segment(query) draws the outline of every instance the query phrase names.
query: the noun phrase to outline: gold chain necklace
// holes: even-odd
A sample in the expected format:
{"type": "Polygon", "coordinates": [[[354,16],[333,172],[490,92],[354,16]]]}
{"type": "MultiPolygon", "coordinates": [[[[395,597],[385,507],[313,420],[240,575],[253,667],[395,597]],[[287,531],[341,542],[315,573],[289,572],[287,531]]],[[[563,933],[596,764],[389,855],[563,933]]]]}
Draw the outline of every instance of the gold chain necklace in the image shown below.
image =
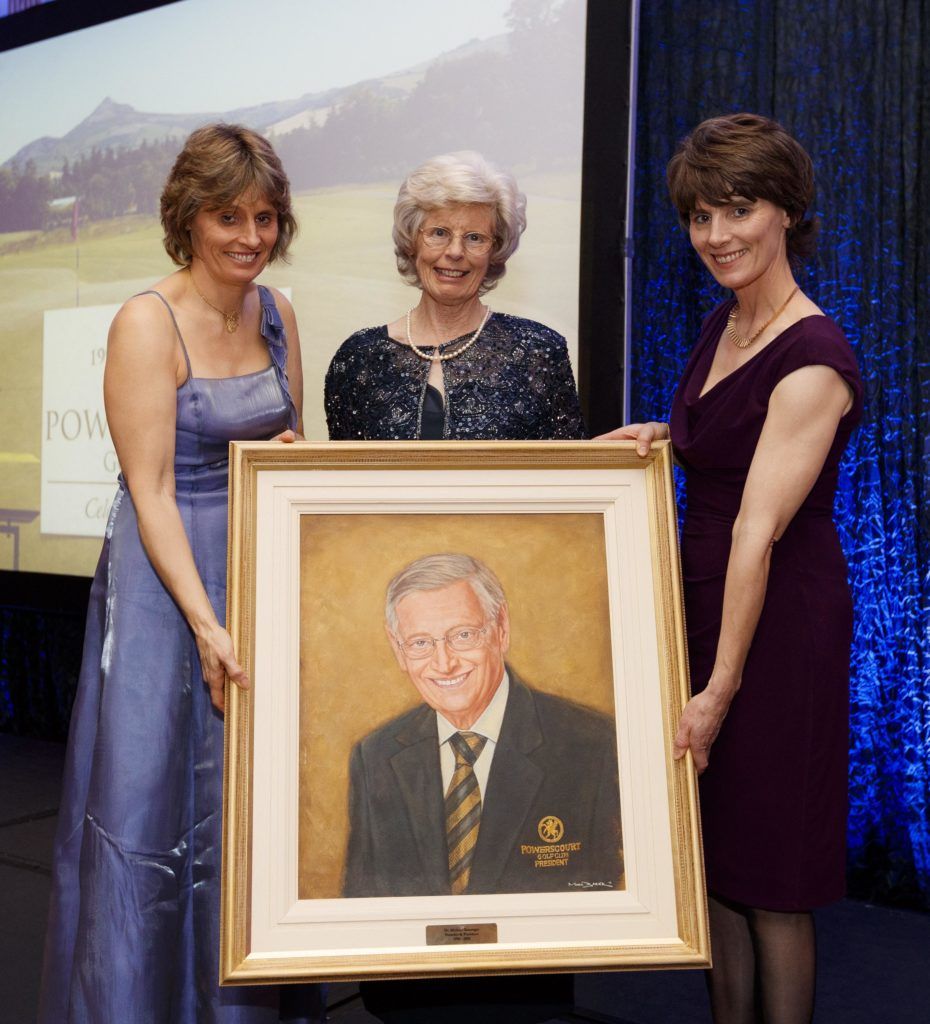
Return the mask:
{"type": "Polygon", "coordinates": [[[207,299],[199,289],[193,279],[192,274],[189,269],[189,274],[192,285],[199,296],[205,304],[218,313],[224,318],[227,333],[233,333],[239,328],[242,309],[231,312],[227,312],[217,307],[207,299]]]}
{"type": "Polygon", "coordinates": [[[785,301],[769,319],[748,338],[744,338],[736,331],[736,322],[741,308],[738,303],[732,308],[727,318],[726,333],[737,348],[744,349],[750,346],[774,320],[778,318],[785,309],[800,288],[796,285],[785,301]]]}
{"type": "Polygon", "coordinates": [[[439,353],[439,345],[435,349],[435,354],[429,354],[420,349],[413,341],[411,335],[411,316],[413,309],[408,310],[406,314],[406,342],[413,352],[423,360],[439,362],[447,361],[456,358],[464,353],[477,341],[491,314],[492,310],[488,307],[479,326],[467,341],[460,347],[453,352],[439,353]]]}

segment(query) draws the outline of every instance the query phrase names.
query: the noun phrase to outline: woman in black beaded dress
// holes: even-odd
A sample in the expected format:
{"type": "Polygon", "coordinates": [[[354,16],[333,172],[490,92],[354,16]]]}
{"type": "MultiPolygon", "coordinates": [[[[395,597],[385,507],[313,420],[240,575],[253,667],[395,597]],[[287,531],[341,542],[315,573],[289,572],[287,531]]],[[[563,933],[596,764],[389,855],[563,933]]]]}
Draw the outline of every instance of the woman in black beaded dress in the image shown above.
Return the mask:
{"type": "Polygon", "coordinates": [[[584,429],[564,337],[540,323],[490,310],[480,299],[499,282],[526,226],[525,199],[512,175],[470,151],[434,157],[412,172],[401,186],[395,207],[393,234],[398,271],[422,292],[418,305],[387,325],[361,329],[346,340],[335,354],[326,376],[325,401],[330,440],[470,439],[515,440],[584,437],[584,429]]]}
{"type": "MultiPolygon", "coordinates": [[[[435,157],[413,171],[401,186],[394,212],[395,253],[400,274],[422,292],[418,305],[390,324],[356,331],[337,351],[326,374],[325,401],[330,440],[531,440],[584,438],[585,432],[564,337],[540,323],[490,310],[480,300],[500,279],[526,225],[524,197],[511,174],[493,166],[475,152],[462,152],[435,157]]],[[[365,1008],[386,1024],[537,1024],[572,1008],[572,976],[552,975],[362,983],[365,1008]]]]}

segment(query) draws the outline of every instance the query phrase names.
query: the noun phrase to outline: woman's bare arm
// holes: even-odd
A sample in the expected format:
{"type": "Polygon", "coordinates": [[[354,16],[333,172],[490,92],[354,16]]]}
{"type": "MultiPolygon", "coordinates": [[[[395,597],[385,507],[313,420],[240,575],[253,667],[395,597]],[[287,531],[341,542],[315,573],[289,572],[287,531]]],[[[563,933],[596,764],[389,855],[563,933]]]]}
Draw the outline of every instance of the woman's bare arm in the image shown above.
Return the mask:
{"type": "MultiPolygon", "coordinates": [[[[287,373],[289,390],[297,412],[298,420],[295,438],[299,439],[304,437],[303,414],[303,376],[300,341],[296,319],[292,305],[276,288],[272,290],[284,325],[287,339],[287,373]]],[[[283,441],[288,439],[278,435],[283,441]]]]}
{"type": "Polygon", "coordinates": [[[104,396],[108,423],[122,471],[136,509],[142,543],[155,570],[181,610],[194,633],[205,678],[214,705],[222,710],[225,676],[242,687],[248,686],[248,678],[236,659],[230,637],[218,621],[197,570],[175,498],[174,450],[179,354],[173,327],[158,298],[141,296],[129,301],[118,313],[110,329],[104,383],[104,396]]]}
{"type": "Polygon", "coordinates": [[[741,682],[743,668],[762,609],[766,590],[772,547],[782,535],[818,477],[835,436],[840,419],[850,405],[849,389],[836,371],[822,364],[800,368],[782,379],[772,393],[765,422],[749,471],[738,515],[735,521],[725,583],[721,628],[714,667],[706,689],[692,698],[684,709],[674,744],[676,758],[691,750],[699,772],[707,767],[710,748],[741,682]]]}

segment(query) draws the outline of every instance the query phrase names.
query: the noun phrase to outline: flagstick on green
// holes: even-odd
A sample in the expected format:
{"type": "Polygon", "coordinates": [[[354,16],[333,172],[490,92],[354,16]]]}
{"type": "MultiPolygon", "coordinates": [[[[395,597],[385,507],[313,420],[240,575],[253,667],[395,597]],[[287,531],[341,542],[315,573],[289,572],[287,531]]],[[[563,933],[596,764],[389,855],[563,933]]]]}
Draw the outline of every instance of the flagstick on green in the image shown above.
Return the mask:
{"type": "Polygon", "coordinates": [[[80,279],[79,275],[80,267],[80,254],[78,236],[78,229],[80,197],[75,197],[74,203],[72,209],[71,234],[75,247],[75,305],[80,306],[80,279]]]}

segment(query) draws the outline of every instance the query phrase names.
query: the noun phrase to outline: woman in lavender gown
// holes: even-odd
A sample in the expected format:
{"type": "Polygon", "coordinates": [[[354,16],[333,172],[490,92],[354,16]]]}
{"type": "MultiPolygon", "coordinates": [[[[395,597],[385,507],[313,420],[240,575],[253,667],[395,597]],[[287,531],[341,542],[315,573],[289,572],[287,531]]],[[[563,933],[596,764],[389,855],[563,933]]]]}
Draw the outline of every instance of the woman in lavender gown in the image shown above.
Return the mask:
{"type": "Polygon", "coordinates": [[[714,966],[707,979],[716,1024],[807,1024],[813,1012],[815,945],[811,909],[842,897],[845,883],[845,823],[847,802],[848,682],[852,611],[844,559],[832,519],[840,458],[862,411],[862,385],[853,354],[840,328],[798,288],[793,270],[813,249],[816,222],[806,216],[814,197],[810,156],[779,124],[754,114],[737,114],[704,121],[681,143],[667,170],[671,196],[696,252],[718,283],[735,294],[707,315],[674,398],[669,423],[630,424],[606,437],[636,440],[643,455],[653,439],[670,437],[687,479],[687,509],[681,544],[693,697],[684,710],[675,743],[677,757],[690,749],[701,778],[701,804],[714,966]]]}
{"type": "Polygon", "coordinates": [[[181,269],[123,304],[110,330],[104,388],[108,423],[122,471],[91,593],[81,675],[72,720],[57,837],[40,1009],[41,1024],[256,1024],[323,1019],[316,989],[219,988],[218,981],[224,686],[227,675],[238,686],[249,686],[225,628],[227,448],[230,439],[293,439],[301,428],[301,370],[299,342],[292,307],[279,293],[253,283],[267,263],[284,256],[296,228],[284,169],[267,141],[239,125],[210,125],[191,134],[170,173],[160,203],[166,250],[181,269]]]}

